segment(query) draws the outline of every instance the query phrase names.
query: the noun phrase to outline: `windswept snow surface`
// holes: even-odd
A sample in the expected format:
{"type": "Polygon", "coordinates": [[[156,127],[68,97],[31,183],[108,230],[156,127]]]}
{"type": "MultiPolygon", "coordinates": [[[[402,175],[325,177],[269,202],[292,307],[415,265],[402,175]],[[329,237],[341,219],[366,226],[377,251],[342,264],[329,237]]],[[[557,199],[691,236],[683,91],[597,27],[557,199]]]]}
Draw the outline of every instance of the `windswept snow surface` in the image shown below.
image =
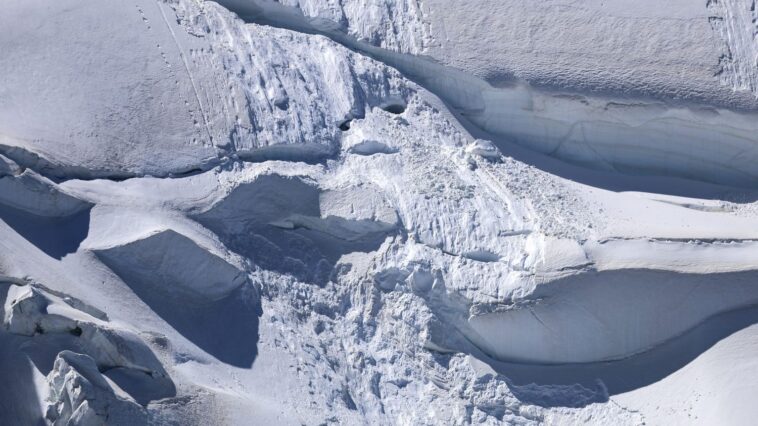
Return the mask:
{"type": "Polygon", "coordinates": [[[283,0],[166,1],[10,0],[3,6],[0,71],[0,369],[0,424],[402,424],[746,424],[758,415],[755,347],[758,343],[758,167],[755,88],[755,8],[737,1],[673,2],[484,1],[481,5],[437,0],[283,0]]]}

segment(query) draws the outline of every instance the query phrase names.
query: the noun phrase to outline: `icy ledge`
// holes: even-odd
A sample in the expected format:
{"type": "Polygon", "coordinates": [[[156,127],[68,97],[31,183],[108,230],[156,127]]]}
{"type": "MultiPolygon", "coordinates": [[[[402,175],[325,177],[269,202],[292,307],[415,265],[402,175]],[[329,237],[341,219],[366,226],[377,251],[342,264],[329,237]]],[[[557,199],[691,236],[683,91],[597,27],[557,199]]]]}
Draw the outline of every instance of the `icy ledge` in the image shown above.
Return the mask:
{"type": "Polygon", "coordinates": [[[392,66],[434,93],[472,124],[496,138],[512,141],[533,150],[582,166],[631,174],[673,176],[743,187],[758,186],[758,172],[754,166],[758,156],[758,113],[750,111],[735,111],[703,104],[670,104],[660,101],[629,98],[611,95],[604,97],[543,90],[515,81],[511,87],[496,88],[478,78],[420,57],[397,53],[357,41],[341,31],[336,23],[318,18],[306,18],[298,11],[267,0],[246,1],[220,0],[220,4],[238,13],[243,19],[304,32],[325,35],[356,51],[392,66]]]}

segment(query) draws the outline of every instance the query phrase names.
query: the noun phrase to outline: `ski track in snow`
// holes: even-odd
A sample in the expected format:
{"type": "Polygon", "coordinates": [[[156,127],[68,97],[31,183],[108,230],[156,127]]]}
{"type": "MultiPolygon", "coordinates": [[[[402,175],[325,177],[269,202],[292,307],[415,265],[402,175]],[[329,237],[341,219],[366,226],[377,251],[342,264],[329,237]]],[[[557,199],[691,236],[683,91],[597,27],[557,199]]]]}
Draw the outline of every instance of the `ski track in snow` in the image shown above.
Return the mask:
{"type": "Polygon", "coordinates": [[[169,22],[165,12],[163,4],[160,2],[156,2],[155,5],[159,10],[165,24],[171,35],[189,80],[191,84],[195,99],[200,110],[203,121],[203,125],[207,133],[209,145],[213,143],[213,137],[209,129],[208,118],[199,95],[197,85],[191,71],[185,55],[184,50],[179,41],[174,30],[169,22]]]}
{"type": "Polygon", "coordinates": [[[720,68],[718,75],[721,81],[735,90],[746,90],[754,93],[758,98],[758,13],[755,0],[708,0],[708,8],[715,15],[709,18],[714,31],[718,32],[724,43],[725,50],[720,60],[720,68]]]}

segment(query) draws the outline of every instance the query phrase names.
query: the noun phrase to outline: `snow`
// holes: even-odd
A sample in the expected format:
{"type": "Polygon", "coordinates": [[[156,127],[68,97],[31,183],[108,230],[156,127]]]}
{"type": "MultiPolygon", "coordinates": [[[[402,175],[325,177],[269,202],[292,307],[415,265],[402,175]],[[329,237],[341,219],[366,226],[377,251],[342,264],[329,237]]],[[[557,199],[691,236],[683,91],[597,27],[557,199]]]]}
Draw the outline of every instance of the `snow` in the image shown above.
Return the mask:
{"type": "Polygon", "coordinates": [[[52,4],[14,0],[5,5],[0,24],[11,29],[1,38],[0,127],[0,372],[14,387],[0,392],[0,418],[26,423],[135,424],[685,424],[744,423],[754,417],[756,323],[758,246],[755,99],[748,9],[739,2],[669,2],[488,1],[478,6],[437,1],[302,0],[248,1],[140,0],[135,4],[66,0],[52,4]]]}
{"type": "MultiPolygon", "coordinates": [[[[665,23],[648,16],[654,3],[629,12],[631,16],[614,16],[621,2],[610,2],[607,8],[558,6],[558,13],[549,13],[540,9],[554,6],[529,6],[516,1],[464,12],[441,4],[433,10],[442,15],[443,24],[430,27],[443,29],[438,38],[455,46],[426,52],[432,60],[400,53],[403,49],[385,50],[351,37],[351,31],[324,24],[324,18],[297,17],[268,3],[221,1],[244,16],[299,30],[324,34],[353,49],[393,66],[437,95],[473,125],[497,138],[504,138],[533,150],[584,166],[625,173],[675,176],[723,184],[751,187],[756,183],[754,164],[756,126],[755,97],[714,83],[713,72],[703,74],[719,57],[715,33],[708,28],[707,9],[684,5],[666,8],[679,16],[665,23]],[[490,64],[498,64],[499,54],[513,62],[518,54],[493,50],[491,46],[530,45],[522,54],[532,63],[539,54],[539,43],[551,43],[557,37],[562,41],[557,52],[546,51],[549,65],[537,65],[541,77],[556,80],[547,82],[529,76],[529,71],[515,71],[507,64],[490,71],[501,75],[493,80],[472,69],[482,57],[490,64]],[[531,25],[505,43],[487,39],[502,36],[500,32],[488,30],[486,36],[475,29],[531,25]],[[455,19],[466,14],[482,19],[481,25],[447,25],[448,13],[455,19]],[[480,55],[465,58],[465,67],[450,58],[451,52],[480,55]],[[597,48],[597,56],[577,54],[577,45],[581,49],[588,45],[597,48]],[[561,27],[559,38],[550,25],[555,19],[570,22],[561,27]],[[503,9],[503,22],[490,23],[493,10],[503,9]],[[522,17],[520,13],[532,14],[552,21],[538,23],[522,17]],[[549,76],[557,63],[561,72],[577,72],[574,76],[549,76]],[[587,40],[586,34],[607,34],[615,34],[602,40],[587,40]],[[640,28],[650,29],[642,47],[636,35],[643,32],[640,28]],[[606,79],[605,74],[623,77],[623,83],[632,87],[617,86],[622,82],[606,79]],[[579,22],[568,35],[563,29],[573,21],[579,22]],[[703,46],[692,42],[705,36],[711,41],[703,46]],[[446,32],[451,26],[457,35],[452,43],[446,32]],[[557,54],[572,58],[568,64],[556,59],[557,54]],[[609,30],[596,32],[586,31],[587,26],[609,30]]],[[[741,57],[752,58],[752,52],[740,52],[741,57]]],[[[741,34],[752,30],[746,27],[736,31],[741,34]]]]}
{"type": "MultiPolygon", "coordinates": [[[[396,88],[397,73],[368,74],[362,57],[352,61],[330,60],[333,48],[325,40],[263,27],[249,31],[213,3],[180,2],[173,5],[149,0],[141,3],[110,5],[81,0],[51,5],[17,1],[7,4],[0,26],[19,29],[0,41],[7,58],[0,71],[6,76],[0,118],[4,124],[0,137],[0,153],[47,176],[59,178],[127,177],[137,175],[168,176],[206,170],[233,156],[262,156],[254,148],[291,144],[307,144],[333,152],[339,137],[338,123],[347,117],[363,115],[364,102],[380,104],[387,96],[403,96],[396,88]],[[36,29],[16,23],[30,18],[42,24],[36,29]],[[294,43],[310,44],[310,48],[284,50],[283,46],[294,43]],[[96,43],[90,41],[90,34],[104,34],[96,43]],[[91,28],[91,32],[80,32],[77,28],[91,28]]],[[[272,156],[287,156],[286,151],[272,150],[272,156]]]]}
{"type": "Polygon", "coordinates": [[[714,30],[719,34],[724,44],[724,51],[729,53],[720,57],[718,74],[722,82],[736,91],[751,91],[758,96],[758,72],[756,68],[758,57],[758,15],[754,2],[745,2],[730,0],[708,2],[708,8],[714,15],[709,17],[709,21],[714,30]]]}
{"type": "MultiPolygon", "coordinates": [[[[653,385],[650,394],[644,395],[634,391],[617,396],[618,403],[628,404],[644,414],[655,423],[677,422],[677,418],[685,413],[692,422],[700,424],[722,423],[731,424],[739,424],[752,421],[744,408],[750,404],[749,396],[755,391],[753,376],[756,360],[750,354],[755,346],[756,325],[749,325],[718,342],[685,367],[653,385]],[[671,395],[670,399],[662,399],[653,395],[671,395]]],[[[755,318],[755,313],[740,312],[743,324],[755,318]]],[[[733,315],[730,322],[736,322],[733,315]]],[[[728,321],[721,321],[722,326],[728,321]]]]}
{"type": "Polygon", "coordinates": [[[424,5],[420,2],[408,0],[390,1],[367,0],[343,2],[326,2],[318,0],[284,0],[279,3],[286,6],[298,8],[306,17],[335,22],[341,24],[340,29],[347,32],[357,39],[366,41],[387,49],[415,54],[422,53],[432,41],[429,25],[425,19],[424,5]]]}
{"type": "MultiPolygon", "coordinates": [[[[749,83],[755,76],[754,10],[751,1],[727,0],[711,1],[706,5],[685,0],[670,1],[665,4],[651,0],[630,3],[622,0],[553,0],[545,2],[533,2],[526,0],[485,0],[474,7],[466,3],[431,0],[420,2],[418,9],[406,7],[407,2],[392,0],[384,3],[389,10],[403,10],[401,16],[390,17],[377,13],[366,13],[360,18],[338,11],[372,7],[366,0],[345,0],[336,5],[330,1],[280,0],[285,6],[296,6],[316,24],[326,19],[338,24],[332,27],[358,40],[396,52],[420,54],[485,80],[495,87],[512,84],[514,79],[522,79],[536,86],[576,92],[616,93],[637,98],[649,97],[725,105],[757,106],[749,83]],[[396,41],[397,33],[413,39],[396,41]],[[719,75],[727,85],[722,86],[713,74],[719,75]],[[749,91],[734,94],[732,88],[749,91]],[[723,54],[727,63],[720,63],[723,54]]],[[[265,0],[243,1],[221,0],[233,10],[252,4],[266,10],[271,2],[265,0]]]]}

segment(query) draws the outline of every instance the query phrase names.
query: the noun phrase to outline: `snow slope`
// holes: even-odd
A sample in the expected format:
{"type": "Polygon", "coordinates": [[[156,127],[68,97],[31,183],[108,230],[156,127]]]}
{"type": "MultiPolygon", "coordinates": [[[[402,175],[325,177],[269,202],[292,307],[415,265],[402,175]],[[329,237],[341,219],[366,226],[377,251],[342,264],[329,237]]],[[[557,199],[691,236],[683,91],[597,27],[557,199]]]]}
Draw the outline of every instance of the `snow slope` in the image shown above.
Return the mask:
{"type": "MultiPolygon", "coordinates": [[[[755,187],[756,106],[754,93],[718,84],[718,60],[732,50],[726,44],[720,51],[717,33],[709,28],[708,9],[690,4],[669,9],[674,15],[669,23],[652,1],[629,10],[617,1],[576,7],[553,1],[537,7],[512,1],[465,11],[432,2],[430,15],[441,16],[442,24],[431,20],[432,35],[444,46],[430,49],[423,58],[400,53],[408,49],[385,50],[381,41],[362,40],[359,31],[330,20],[326,11],[328,2],[321,2],[322,9],[309,7],[309,16],[272,1],[222,0],[246,19],[328,36],[353,49],[391,65],[436,94],[469,123],[494,138],[516,143],[529,149],[587,167],[633,174],[667,175],[731,185],[755,187]],[[549,45],[545,63],[535,62],[541,45],[549,45]],[[476,62],[483,60],[496,69],[481,73],[476,62]],[[521,58],[529,63],[514,66],[524,68],[515,72],[513,62],[521,58]],[[501,52],[492,45],[524,50],[501,52]],[[593,46],[593,54],[580,54],[588,46],[593,46]],[[458,19],[467,15],[476,25],[458,19]],[[588,35],[603,37],[603,41],[588,39],[588,35]],[[639,34],[645,34],[644,44],[640,46],[639,34]],[[455,56],[464,52],[467,56],[459,61],[455,56]],[[509,35],[507,42],[494,38],[509,35]],[[562,34],[557,38],[554,27],[562,34]]],[[[753,24],[740,21],[730,34],[753,38],[753,24]]],[[[743,48],[738,57],[754,63],[754,52],[743,48]]],[[[749,65],[740,75],[749,77],[754,71],[749,65]]]]}
{"type": "Polygon", "coordinates": [[[3,49],[0,119],[0,291],[3,321],[0,372],[15,387],[0,393],[0,419],[35,424],[739,424],[755,416],[753,375],[758,271],[758,220],[752,92],[733,92],[724,74],[740,68],[748,47],[733,50],[732,67],[715,77],[722,33],[708,21],[715,7],[741,20],[730,2],[709,5],[603,2],[497,2],[479,9],[443,2],[223,1],[246,21],[217,3],[189,0],[118,2],[67,0],[58,2],[10,1],[0,19],[12,32],[0,38],[3,49]],[[633,37],[645,30],[656,43],[639,46],[633,37]],[[538,152],[583,165],[568,165],[538,152]],[[560,28],[560,43],[548,40],[560,28]],[[578,54],[592,46],[596,55],[578,54]]]}
{"type": "Polygon", "coordinates": [[[755,9],[752,1],[716,0],[704,4],[681,0],[671,1],[664,4],[651,0],[630,3],[622,0],[552,0],[541,2],[518,0],[485,0],[474,7],[470,3],[435,0],[416,2],[393,0],[380,3],[383,8],[365,0],[347,0],[337,3],[325,0],[221,0],[233,9],[252,4],[265,8],[275,3],[297,8],[300,13],[316,23],[327,20],[337,23],[336,29],[369,44],[402,53],[422,54],[446,65],[483,79],[494,86],[510,85],[514,79],[523,79],[533,85],[571,91],[591,92],[715,104],[740,108],[755,108],[755,85],[750,83],[758,74],[755,68],[755,9]],[[371,12],[356,16],[354,10],[362,8],[371,12]],[[723,87],[714,76],[720,76],[727,85],[723,87]],[[398,34],[412,38],[397,40],[398,34]],[[390,11],[373,13],[376,9],[390,11]]]}
{"type": "Polygon", "coordinates": [[[253,155],[252,149],[270,147],[269,151],[254,151],[257,158],[300,156],[311,162],[333,152],[338,142],[339,124],[394,89],[393,74],[354,78],[353,74],[363,75],[365,59],[359,58],[352,65],[310,60],[315,55],[329,54],[324,39],[306,39],[295,34],[263,35],[272,32],[264,27],[250,32],[228,24],[213,7],[197,18],[186,17],[164,2],[97,4],[84,0],[54,3],[13,1],[6,5],[0,24],[7,28],[19,28],[0,40],[7,58],[0,66],[5,79],[2,93],[0,151],[18,163],[54,178],[126,177],[145,174],[164,176],[203,171],[232,157],[253,155]],[[282,48],[298,39],[312,47],[288,52],[282,48]],[[283,145],[307,144],[313,149],[287,151],[283,145]],[[19,24],[24,16],[41,23],[39,28],[19,24]],[[104,35],[93,43],[92,34],[104,35]],[[320,105],[330,105],[329,114],[320,105]]]}

